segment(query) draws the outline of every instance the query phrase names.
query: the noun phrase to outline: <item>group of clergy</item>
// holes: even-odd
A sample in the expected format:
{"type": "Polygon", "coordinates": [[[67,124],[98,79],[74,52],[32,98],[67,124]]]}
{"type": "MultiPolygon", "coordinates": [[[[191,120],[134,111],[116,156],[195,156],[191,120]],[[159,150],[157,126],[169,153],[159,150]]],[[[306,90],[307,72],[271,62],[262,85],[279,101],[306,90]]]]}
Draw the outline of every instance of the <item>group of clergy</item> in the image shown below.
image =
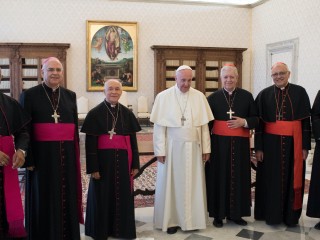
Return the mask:
{"type": "MultiPolygon", "coordinates": [[[[156,97],[150,119],[154,124],[153,142],[154,146],[154,153],[158,160],[154,214],[154,227],[174,235],[179,229],[183,231],[205,229],[207,212],[213,219],[213,225],[218,228],[222,228],[225,219],[241,226],[248,225],[243,217],[250,216],[252,199],[251,166],[256,168],[254,219],[264,220],[266,224],[273,225],[284,223],[289,227],[297,226],[301,214],[304,190],[305,168],[305,161],[311,148],[311,128],[310,124],[311,108],[309,98],[304,88],[289,82],[290,72],[285,63],[277,62],[271,67],[273,85],[262,90],[255,99],[250,92],[237,87],[238,77],[237,68],[231,64],[223,66],[220,72],[221,88],[206,98],[202,93],[192,88],[192,69],[184,64],[176,70],[176,85],[159,93],[156,97]],[[250,136],[254,131],[254,152],[250,144],[250,136]],[[251,152],[256,153],[253,159],[251,152]]],[[[319,200],[320,201],[319,147],[317,143],[315,151],[307,211],[309,217],[320,218],[319,200]]],[[[320,92],[312,108],[312,121],[313,131],[316,141],[320,140],[320,92]]],[[[320,222],[314,227],[320,230],[320,222]]]]}
{"type": "MultiPolygon", "coordinates": [[[[63,80],[64,71],[61,63],[56,57],[49,57],[42,62],[42,71],[43,83],[24,91],[20,98],[20,103],[0,92],[0,239],[57,240],[80,240],[80,224],[84,224],[83,213],[78,124],[76,94],[60,85],[63,80]],[[24,216],[20,193],[17,168],[26,166],[25,212],[24,216]]],[[[85,234],[95,239],[106,239],[110,236],[123,239],[136,239],[133,193],[133,177],[138,173],[139,165],[139,158],[136,135],[141,129],[133,113],[118,102],[122,92],[122,84],[117,80],[109,80],[104,87],[106,97],[103,102],[89,112],[83,124],[81,131],[87,134],[85,144],[87,173],[91,174],[86,213],[85,234]]]]}
{"type": "MultiPolygon", "coordinates": [[[[320,218],[320,185],[319,173],[320,163],[320,92],[316,98],[312,111],[307,93],[303,87],[288,82],[290,72],[286,64],[278,62],[272,66],[273,85],[261,91],[255,100],[250,92],[237,87],[238,71],[234,65],[227,65],[222,68],[220,74],[222,88],[206,98],[203,93],[191,87],[193,76],[191,67],[184,65],[176,69],[176,85],[160,93],[156,97],[150,119],[154,124],[153,142],[155,155],[158,161],[154,213],[154,227],[173,235],[180,229],[184,231],[206,228],[207,215],[214,218],[213,223],[215,227],[223,227],[225,218],[241,226],[248,225],[243,218],[251,214],[251,162],[250,130],[255,129],[256,183],[254,217],[271,225],[283,223],[290,227],[297,225],[301,214],[304,189],[305,161],[311,148],[311,136],[310,115],[312,119],[313,134],[317,142],[314,157],[307,212],[310,217],[320,218]]],[[[80,240],[79,223],[84,223],[82,204],[82,191],[79,152],[79,141],[76,94],[60,85],[63,78],[63,66],[57,58],[51,57],[43,61],[42,69],[43,83],[22,92],[20,103],[0,92],[0,239],[17,239],[80,240]],[[21,201],[17,168],[26,166],[25,218],[21,201]]],[[[122,92],[122,85],[117,79],[110,79],[104,85],[105,99],[88,113],[81,130],[86,136],[85,144],[87,173],[91,175],[88,192],[85,227],[85,234],[95,239],[106,239],[111,236],[115,238],[126,239],[136,239],[133,190],[133,178],[139,171],[139,155],[136,134],[141,128],[133,112],[118,102],[122,92]]],[[[320,222],[314,227],[320,230],[320,222]]]]}

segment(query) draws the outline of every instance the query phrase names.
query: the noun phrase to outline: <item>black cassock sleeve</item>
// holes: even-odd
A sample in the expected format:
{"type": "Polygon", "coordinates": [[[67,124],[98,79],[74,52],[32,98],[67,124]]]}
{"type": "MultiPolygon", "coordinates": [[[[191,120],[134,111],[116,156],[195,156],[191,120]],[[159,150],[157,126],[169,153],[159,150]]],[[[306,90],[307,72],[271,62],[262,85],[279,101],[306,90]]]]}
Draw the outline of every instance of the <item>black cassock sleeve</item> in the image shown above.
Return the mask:
{"type": "Polygon", "coordinates": [[[99,166],[97,152],[97,148],[98,136],[94,136],[92,135],[86,134],[85,144],[86,154],[86,170],[87,174],[90,174],[95,172],[99,172],[99,166]]]}
{"type": "Polygon", "coordinates": [[[311,119],[312,121],[312,127],[315,140],[318,141],[320,140],[320,91],[318,91],[318,93],[313,104],[312,109],[311,119]]]}
{"type": "Polygon", "coordinates": [[[140,165],[139,156],[138,146],[137,142],[136,133],[132,133],[134,134],[130,134],[130,139],[132,151],[132,164],[131,169],[140,169],[140,165]]]}

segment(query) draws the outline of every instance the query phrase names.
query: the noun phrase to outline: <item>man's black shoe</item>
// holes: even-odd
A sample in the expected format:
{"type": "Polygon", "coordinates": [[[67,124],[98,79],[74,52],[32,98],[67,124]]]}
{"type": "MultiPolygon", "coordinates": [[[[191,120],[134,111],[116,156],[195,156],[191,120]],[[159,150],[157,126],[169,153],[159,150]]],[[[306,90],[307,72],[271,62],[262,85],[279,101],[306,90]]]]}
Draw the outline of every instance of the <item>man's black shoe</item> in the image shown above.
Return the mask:
{"type": "Polygon", "coordinates": [[[213,224],[216,228],[220,228],[223,227],[223,223],[221,219],[217,219],[215,218],[213,222],[213,224]]]}
{"type": "Polygon", "coordinates": [[[245,226],[247,225],[247,223],[243,218],[237,219],[232,219],[228,217],[227,219],[234,222],[234,223],[238,225],[245,226]]]}
{"type": "Polygon", "coordinates": [[[320,230],[320,222],[318,222],[314,227],[315,229],[320,230]]]}
{"type": "Polygon", "coordinates": [[[297,227],[297,224],[292,223],[294,224],[289,224],[285,223],[288,228],[292,228],[297,227]]]}
{"type": "Polygon", "coordinates": [[[167,234],[175,234],[177,232],[178,228],[179,227],[169,227],[167,230],[167,234]]]}
{"type": "Polygon", "coordinates": [[[240,218],[241,219],[231,220],[238,225],[245,226],[247,225],[247,223],[244,219],[240,218]]]}

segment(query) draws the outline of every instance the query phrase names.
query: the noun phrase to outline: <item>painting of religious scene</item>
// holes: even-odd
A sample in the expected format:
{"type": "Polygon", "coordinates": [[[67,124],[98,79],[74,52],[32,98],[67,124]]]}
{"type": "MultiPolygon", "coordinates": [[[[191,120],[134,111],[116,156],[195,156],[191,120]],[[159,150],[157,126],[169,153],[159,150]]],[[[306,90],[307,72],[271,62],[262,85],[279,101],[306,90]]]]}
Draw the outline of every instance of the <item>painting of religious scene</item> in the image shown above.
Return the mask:
{"type": "Polygon", "coordinates": [[[123,90],[128,91],[137,91],[137,23],[127,22],[115,22],[87,21],[87,62],[88,68],[87,91],[102,91],[105,82],[109,79],[119,79],[123,86],[123,90]]]}

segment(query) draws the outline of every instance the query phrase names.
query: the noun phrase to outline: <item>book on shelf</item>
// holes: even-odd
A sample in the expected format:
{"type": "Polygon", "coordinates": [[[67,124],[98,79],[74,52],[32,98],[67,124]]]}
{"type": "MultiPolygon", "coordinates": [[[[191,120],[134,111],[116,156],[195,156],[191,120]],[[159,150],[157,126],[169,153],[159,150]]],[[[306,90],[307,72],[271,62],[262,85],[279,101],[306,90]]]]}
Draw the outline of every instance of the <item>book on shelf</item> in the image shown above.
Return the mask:
{"type": "Polygon", "coordinates": [[[24,68],[23,70],[22,68],[22,73],[23,77],[37,77],[38,75],[38,69],[34,69],[24,68]]]}
{"type": "Polygon", "coordinates": [[[166,73],[166,77],[175,77],[175,71],[167,70],[166,73]]]}
{"type": "Polygon", "coordinates": [[[169,88],[175,85],[176,82],[174,81],[166,81],[166,88],[169,88]]]}
{"type": "Polygon", "coordinates": [[[219,74],[218,70],[214,70],[208,71],[207,69],[206,73],[206,77],[208,77],[217,78],[219,74]]]}
{"type": "Polygon", "coordinates": [[[0,88],[1,89],[10,89],[10,81],[1,81],[0,88]]]}
{"type": "Polygon", "coordinates": [[[196,61],[194,60],[184,60],[183,63],[183,65],[186,65],[191,67],[195,67],[196,65],[196,61]]]}
{"type": "Polygon", "coordinates": [[[23,89],[27,89],[38,85],[38,81],[23,81],[23,89]]]}
{"type": "Polygon", "coordinates": [[[1,73],[3,77],[10,77],[10,69],[1,69],[1,73]]]}
{"type": "Polygon", "coordinates": [[[219,61],[206,61],[206,66],[209,67],[218,67],[219,65],[219,61]]]}
{"type": "Polygon", "coordinates": [[[205,87],[208,88],[218,88],[218,82],[216,81],[205,81],[205,87]]]}
{"type": "Polygon", "coordinates": [[[179,67],[179,60],[166,60],[166,66],[170,66],[179,67]]]}
{"type": "Polygon", "coordinates": [[[9,58],[0,58],[0,65],[9,65],[9,58]]]}
{"type": "Polygon", "coordinates": [[[38,63],[38,59],[34,58],[26,58],[25,60],[25,64],[28,65],[37,65],[38,63]]]}

